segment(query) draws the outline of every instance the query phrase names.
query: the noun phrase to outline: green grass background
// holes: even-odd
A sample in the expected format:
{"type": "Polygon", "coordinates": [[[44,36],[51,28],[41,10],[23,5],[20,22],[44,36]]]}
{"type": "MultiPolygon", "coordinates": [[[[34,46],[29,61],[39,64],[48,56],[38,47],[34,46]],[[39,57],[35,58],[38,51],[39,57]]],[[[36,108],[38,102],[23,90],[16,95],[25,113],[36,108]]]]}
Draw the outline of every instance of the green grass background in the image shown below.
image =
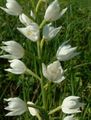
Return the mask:
{"type": "MultiPolygon", "coordinates": [[[[81,97],[81,99],[85,104],[84,110],[79,114],[77,114],[79,120],[91,120],[91,0],[59,0],[61,8],[68,7],[68,10],[66,14],[60,19],[53,23],[56,27],[57,26],[63,25],[62,29],[58,35],[52,40],[47,44],[44,45],[43,50],[42,60],[40,61],[36,56],[37,56],[36,43],[34,43],[26,39],[23,35],[18,32],[16,28],[21,26],[23,25],[19,22],[18,17],[11,16],[5,13],[4,11],[0,10],[0,45],[2,45],[2,41],[15,40],[23,45],[23,46],[27,51],[23,59],[24,63],[34,72],[39,74],[39,65],[41,61],[45,63],[46,64],[50,63],[53,59],[59,46],[60,46],[62,42],[70,39],[70,44],[73,46],[78,46],[78,51],[80,51],[80,55],[69,61],[62,63],[64,69],[68,68],[72,68],[71,69],[67,74],[66,80],[64,81],[60,84],[59,85],[51,84],[50,89],[50,91],[46,90],[48,99],[47,104],[48,110],[53,109],[62,103],[62,100],[67,96],[72,95],[76,95],[81,97]],[[72,69],[73,67],[79,65],[84,65],[74,69],[72,69]],[[82,64],[86,63],[86,65],[82,64]],[[51,101],[50,103],[48,102],[51,101]]],[[[8,112],[3,109],[6,105],[6,103],[2,100],[5,98],[13,97],[18,96],[26,101],[29,100],[35,102],[37,105],[42,106],[41,90],[39,81],[30,76],[20,76],[5,72],[4,69],[8,67],[9,67],[8,61],[4,59],[0,59],[0,120],[35,120],[37,119],[31,116],[27,113],[19,117],[5,117],[5,114],[8,112]]],[[[18,0],[18,1],[23,7],[25,13],[29,16],[30,9],[34,9],[31,3],[31,0],[28,1],[24,0],[18,0]]],[[[44,13],[47,5],[41,4],[38,15],[37,22],[40,24],[43,18],[44,13]]],[[[51,116],[49,120],[61,120],[64,116],[64,114],[60,111],[58,111],[58,112],[51,116]]],[[[6,1],[4,0],[0,0],[0,6],[5,6],[6,1]]],[[[34,0],[34,6],[36,6],[37,0],[34,0]]],[[[53,0],[48,0],[48,4],[49,3],[53,0]]],[[[0,50],[0,54],[2,54],[2,50],[0,50]]]]}

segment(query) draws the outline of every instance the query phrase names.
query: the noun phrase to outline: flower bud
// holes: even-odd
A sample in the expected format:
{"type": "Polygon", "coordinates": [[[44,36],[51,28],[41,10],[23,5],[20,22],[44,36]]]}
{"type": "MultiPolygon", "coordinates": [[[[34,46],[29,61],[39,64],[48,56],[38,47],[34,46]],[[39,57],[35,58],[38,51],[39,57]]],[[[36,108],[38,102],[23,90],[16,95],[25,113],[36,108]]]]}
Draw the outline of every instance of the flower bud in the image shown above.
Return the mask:
{"type": "MultiPolygon", "coordinates": [[[[38,112],[38,110],[37,109],[32,107],[28,107],[29,111],[32,116],[37,116],[38,112]]],[[[34,103],[29,101],[26,103],[29,105],[34,105],[34,103]]]]}

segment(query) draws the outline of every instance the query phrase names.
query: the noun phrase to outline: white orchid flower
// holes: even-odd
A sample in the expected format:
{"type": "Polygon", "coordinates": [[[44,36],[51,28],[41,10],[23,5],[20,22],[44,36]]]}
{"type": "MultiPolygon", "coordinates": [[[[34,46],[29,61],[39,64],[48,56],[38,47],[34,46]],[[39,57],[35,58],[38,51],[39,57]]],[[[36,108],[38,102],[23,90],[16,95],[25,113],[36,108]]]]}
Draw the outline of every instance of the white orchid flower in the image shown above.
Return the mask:
{"type": "Polygon", "coordinates": [[[9,53],[10,54],[2,55],[0,57],[1,58],[14,59],[19,59],[23,57],[24,55],[24,50],[22,46],[18,43],[14,41],[10,40],[12,41],[2,42],[5,46],[2,46],[1,49],[4,50],[4,51],[9,53]]]}
{"type": "Polygon", "coordinates": [[[52,26],[51,22],[50,24],[45,25],[43,29],[43,38],[47,40],[50,40],[54,38],[58,33],[62,27],[62,26],[56,28],[52,26]]]}
{"type": "Polygon", "coordinates": [[[58,49],[56,55],[57,59],[61,61],[65,61],[70,59],[80,54],[78,53],[80,52],[76,52],[77,47],[71,47],[71,45],[67,44],[69,42],[67,41],[63,43],[58,49]]]}
{"type": "Polygon", "coordinates": [[[19,18],[20,22],[26,26],[28,26],[32,23],[34,22],[27,16],[23,13],[19,15],[19,18]]]}
{"type": "Polygon", "coordinates": [[[44,18],[46,21],[54,21],[60,18],[67,10],[67,8],[66,8],[61,11],[60,8],[58,1],[59,0],[54,0],[48,7],[46,10],[44,18]]]}
{"type": "Polygon", "coordinates": [[[84,103],[79,102],[80,97],[76,96],[69,96],[67,97],[63,100],[62,105],[61,107],[63,112],[67,114],[72,114],[82,112],[81,109],[82,107],[83,109],[84,103]]]}
{"type": "Polygon", "coordinates": [[[21,74],[25,73],[27,68],[26,68],[25,64],[21,61],[17,59],[14,59],[9,61],[10,63],[10,68],[4,70],[10,72],[14,74],[21,74]]]}
{"type": "Polygon", "coordinates": [[[5,115],[8,116],[15,116],[20,115],[27,111],[27,106],[25,102],[19,98],[17,97],[13,97],[15,98],[3,99],[8,102],[8,106],[4,108],[6,109],[4,110],[8,110],[11,111],[7,114],[5,115]]]}
{"type": "Polygon", "coordinates": [[[40,37],[40,32],[39,27],[36,23],[32,23],[28,26],[23,28],[17,28],[23,35],[29,39],[34,42],[38,41],[40,37]]]}
{"type": "Polygon", "coordinates": [[[16,0],[7,0],[6,7],[7,8],[1,7],[0,8],[10,15],[18,16],[19,15],[22,13],[22,8],[16,0]]]}
{"type": "Polygon", "coordinates": [[[55,83],[59,83],[65,79],[64,74],[64,72],[61,65],[59,61],[56,61],[50,64],[46,67],[46,66],[43,62],[42,65],[42,70],[44,77],[45,77],[49,80],[50,80],[55,83]]]}

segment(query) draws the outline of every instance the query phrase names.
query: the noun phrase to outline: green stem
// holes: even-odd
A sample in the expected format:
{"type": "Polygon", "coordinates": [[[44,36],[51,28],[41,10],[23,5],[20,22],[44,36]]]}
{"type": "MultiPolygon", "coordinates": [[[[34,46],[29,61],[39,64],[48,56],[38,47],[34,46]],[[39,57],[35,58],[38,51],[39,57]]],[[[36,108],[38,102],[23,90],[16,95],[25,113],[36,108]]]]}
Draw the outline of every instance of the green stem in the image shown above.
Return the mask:
{"type": "Polygon", "coordinates": [[[39,27],[41,30],[46,23],[46,20],[44,19],[40,25],[39,27]]]}
{"type": "Polygon", "coordinates": [[[40,80],[41,86],[42,94],[43,104],[43,108],[46,109],[46,99],[45,92],[43,79],[42,74],[41,72],[41,82],[40,80]]]}
{"type": "Polygon", "coordinates": [[[26,73],[30,74],[31,75],[37,79],[41,81],[41,78],[36,74],[29,69],[27,67],[26,73]]]}
{"type": "MultiPolygon", "coordinates": [[[[26,103],[26,97],[27,99],[26,92],[27,91],[25,87],[25,83],[26,81],[24,79],[24,73],[21,77],[22,81],[22,85],[23,91],[22,89],[23,93],[23,99],[26,103]]],[[[29,119],[28,117],[28,113],[26,112],[24,116],[24,120],[29,119]]],[[[29,95],[28,92],[27,95],[29,95]]]]}
{"type": "Polygon", "coordinates": [[[72,95],[74,95],[74,84],[75,86],[74,81],[74,76],[72,75],[74,75],[72,71],[71,72],[71,87],[72,95]]]}
{"type": "Polygon", "coordinates": [[[48,109],[49,111],[51,106],[50,101],[52,100],[51,89],[52,91],[51,85],[51,81],[49,81],[48,84],[48,92],[47,99],[47,103],[46,105],[48,109]]]}
{"type": "Polygon", "coordinates": [[[43,46],[45,41],[43,37],[40,43],[40,50],[42,56],[42,52],[43,46]]]}
{"type": "Polygon", "coordinates": [[[38,120],[42,120],[42,119],[39,114],[35,115],[37,116],[38,120]]]}
{"type": "Polygon", "coordinates": [[[50,115],[60,110],[61,108],[61,106],[58,106],[58,107],[52,110],[48,113],[50,115]]]}
{"type": "MultiPolygon", "coordinates": [[[[41,88],[42,96],[43,104],[43,108],[46,109],[46,99],[45,94],[44,85],[42,73],[42,71],[40,68],[41,81],[40,79],[41,88]]],[[[41,54],[40,41],[37,41],[37,46],[38,54],[38,58],[41,59],[41,54]]],[[[40,67],[41,68],[41,64],[40,67]]],[[[40,64],[40,63],[39,62],[39,64],[40,64]]]]}
{"type": "MultiPolygon", "coordinates": [[[[74,94],[75,87],[74,80],[74,71],[75,70],[71,69],[70,76],[71,82],[70,80],[71,84],[71,90],[73,96],[74,94]]],[[[73,65],[73,61],[70,61],[70,64],[68,65],[72,66],[73,65]]],[[[72,67],[71,66],[71,68],[72,68],[72,67]]]]}
{"type": "Polygon", "coordinates": [[[38,39],[37,44],[37,48],[38,54],[38,58],[41,59],[40,47],[40,41],[38,39]]]}
{"type": "Polygon", "coordinates": [[[41,3],[42,1],[43,0],[39,0],[36,7],[36,15],[38,11],[41,3]]]}

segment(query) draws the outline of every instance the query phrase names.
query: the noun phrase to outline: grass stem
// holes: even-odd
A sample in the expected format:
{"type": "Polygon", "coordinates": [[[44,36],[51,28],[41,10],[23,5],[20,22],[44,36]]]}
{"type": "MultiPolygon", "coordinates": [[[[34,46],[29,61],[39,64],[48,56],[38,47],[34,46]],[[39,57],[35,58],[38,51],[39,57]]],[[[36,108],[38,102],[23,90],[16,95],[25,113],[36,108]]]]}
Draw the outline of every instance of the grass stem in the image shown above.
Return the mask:
{"type": "Polygon", "coordinates": [[[42,1],[43,0],[39,0],[36,7],[36,15],[38,13],[40,5],[42,1]]]}

